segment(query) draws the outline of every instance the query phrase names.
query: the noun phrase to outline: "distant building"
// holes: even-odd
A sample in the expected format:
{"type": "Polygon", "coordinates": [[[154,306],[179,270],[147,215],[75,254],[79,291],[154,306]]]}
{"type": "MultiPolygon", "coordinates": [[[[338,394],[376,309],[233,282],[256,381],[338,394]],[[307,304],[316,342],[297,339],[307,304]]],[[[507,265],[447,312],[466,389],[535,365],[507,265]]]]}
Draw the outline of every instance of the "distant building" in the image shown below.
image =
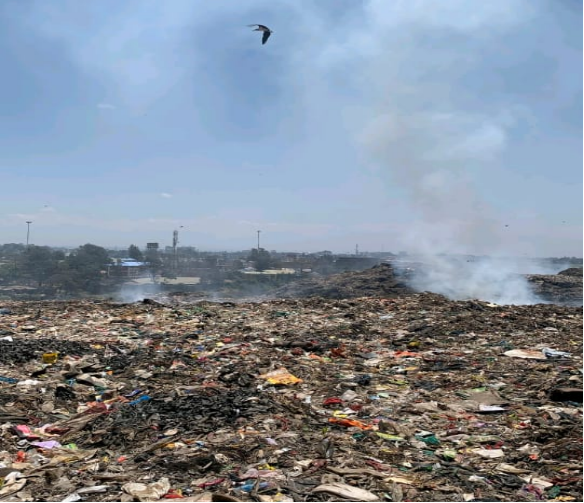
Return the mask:
{"type": "Polygon", "coordinates": [[[132,258],[123,258],[121,259],[117,259],[116,264],[110,267],[109,274],[127,278],[135,278],[144,276],[148,274],[148,263],[137,261],[132,258]]]}

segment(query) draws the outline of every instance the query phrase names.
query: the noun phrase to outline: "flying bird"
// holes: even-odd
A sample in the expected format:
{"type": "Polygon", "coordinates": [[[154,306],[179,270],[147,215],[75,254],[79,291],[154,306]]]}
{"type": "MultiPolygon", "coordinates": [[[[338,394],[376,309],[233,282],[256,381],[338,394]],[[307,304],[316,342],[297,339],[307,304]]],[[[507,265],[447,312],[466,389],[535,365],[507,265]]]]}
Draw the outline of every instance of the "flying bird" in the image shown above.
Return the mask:
{"type": "Polygon", "coordinates": [[[254,31],[261,31],[263,32],[262,39],[262,45],[265,44],[272,33],[272,30],[267,27],[267,26],[259,24],[258,24],[247,25],[250,27],[257,27],[254,31]]]}

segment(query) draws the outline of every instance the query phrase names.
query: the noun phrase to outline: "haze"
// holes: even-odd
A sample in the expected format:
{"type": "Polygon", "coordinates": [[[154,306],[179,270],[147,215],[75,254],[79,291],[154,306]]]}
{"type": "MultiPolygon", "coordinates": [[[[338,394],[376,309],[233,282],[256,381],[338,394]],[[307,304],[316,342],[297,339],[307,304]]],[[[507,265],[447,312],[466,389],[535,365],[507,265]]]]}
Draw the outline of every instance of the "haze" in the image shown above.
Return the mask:
{"type": "Polygon", "coordinates": [[[171,242],[173,230],[181,227],[180,246],[231,250],[253,247],[260,228],[266,249],[317,251],[379,250],[546,256],[582,256],[582,3],[575,0],[414,1],[268,0],[195,2],[191,1],[103,0],[99,2],[4,0],[0,5],[0,242],[25,242],[27,220],[31,220],[31,244],[76,246],[88,242],[106,246],[171,242]],[[264,47],[258,34],[245,25],[261,22],[275,31],[264,47]]]}

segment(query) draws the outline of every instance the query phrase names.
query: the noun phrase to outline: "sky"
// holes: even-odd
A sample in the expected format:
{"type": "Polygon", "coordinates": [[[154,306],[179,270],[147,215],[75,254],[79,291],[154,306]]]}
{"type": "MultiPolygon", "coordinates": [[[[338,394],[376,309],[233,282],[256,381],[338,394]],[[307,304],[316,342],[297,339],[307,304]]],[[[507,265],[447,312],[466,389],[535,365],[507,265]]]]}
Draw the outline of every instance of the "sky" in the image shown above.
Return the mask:
{"type": "Polygon", "coordinates": [[[0,242],[25,242],[28,219],[32,245],[76,246],[89,242],[108,247],[155,242],[170,246],[173,230],[179,229],[179,245],[208,250],[236,250],[254,247],[261,229],[261,245],[269,250],[350,252],[354,250],[434,252],[527,256],[582,256],[582,3],[577,0],[440,0],[262,0],[234,1],[74,0],[3,0],[0,4],[0,226],[0,242]],[[247,26],[261,22],[274,30],[267,44],[262,46],[260,33],[247,26]]]}

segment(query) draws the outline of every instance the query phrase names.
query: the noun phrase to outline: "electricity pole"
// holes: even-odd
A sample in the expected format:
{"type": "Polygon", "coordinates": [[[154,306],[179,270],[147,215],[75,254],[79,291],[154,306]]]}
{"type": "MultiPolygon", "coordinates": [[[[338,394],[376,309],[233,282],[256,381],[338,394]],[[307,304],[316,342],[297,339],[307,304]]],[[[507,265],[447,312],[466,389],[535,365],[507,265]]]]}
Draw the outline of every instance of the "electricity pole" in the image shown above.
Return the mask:
{"type": "Polygon", "coordinates": [[[178,257],[177,253],[178,237],[178,230],[174,230],[173,233],[173,267],[175,271],[175,276],[178,269],[178,257]]]}
{"type": "Polygon", "coordinates": [[[30,224],[33,222],[31,221],[26,221],[27,225],[27,234],[26,245],[28,249],[29,244],[30,226],[30,224]]]}
{"type": "Polygon", "coordinates": [[[257,240],[257,248],[259,254],[260,251],[260,235],[261,231],[259,229],[257,232],[258,237],[257,240]]]}

